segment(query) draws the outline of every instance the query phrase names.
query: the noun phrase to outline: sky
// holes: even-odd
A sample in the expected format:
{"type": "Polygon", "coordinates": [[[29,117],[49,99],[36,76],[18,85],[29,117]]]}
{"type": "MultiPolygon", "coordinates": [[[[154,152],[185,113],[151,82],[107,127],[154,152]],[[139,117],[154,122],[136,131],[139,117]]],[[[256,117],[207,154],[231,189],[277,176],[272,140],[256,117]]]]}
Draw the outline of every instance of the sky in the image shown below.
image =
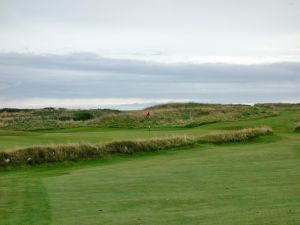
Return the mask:
{"type": "Polygon", "coordinates": [[[135,109],[154,104],[170,102],[237,103],[251,104],[261,102],[300,102],[300,0],[150,0],[53,0],[49,1],[31,0],[22,1],[16,0],[0,0],[0,107],[37,108],[47,107],[86,108],[106,108],[135,109]]]}

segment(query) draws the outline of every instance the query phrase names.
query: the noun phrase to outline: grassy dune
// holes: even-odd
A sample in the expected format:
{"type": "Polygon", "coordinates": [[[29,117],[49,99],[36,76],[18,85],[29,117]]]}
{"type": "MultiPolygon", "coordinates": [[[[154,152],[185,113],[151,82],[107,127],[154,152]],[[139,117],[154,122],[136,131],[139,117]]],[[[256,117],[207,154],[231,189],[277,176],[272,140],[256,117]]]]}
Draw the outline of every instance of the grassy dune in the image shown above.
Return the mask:
{"type": "Polygon", "coordinates": [[[212,123],[223,121],[234,121],[246,119],[262,118],[277,115],[279,110],[283,110],[282,107],[266,107],[263,105],[256,106],[242,105],[230,105],[208,104],[186,103],[166,104],[148,108],[144,110],[130,111],[123,111],[103,109],[88,110],[82,111],[76,110],[58,109],[50,108],[31,110],[4,109],[0,110],[0,128],[15,130],[30,131],[58,129],[85,127],[112,128],[143,128],[147,126],[149,122],[145,115],[146,111],[151,111],[152,117],[150,122],[152,127],[162,128],[163,127],[196,127],[212,123]],[[78,114],[87,113],[89,115],[88,120],[81,120],[78,114]]]}

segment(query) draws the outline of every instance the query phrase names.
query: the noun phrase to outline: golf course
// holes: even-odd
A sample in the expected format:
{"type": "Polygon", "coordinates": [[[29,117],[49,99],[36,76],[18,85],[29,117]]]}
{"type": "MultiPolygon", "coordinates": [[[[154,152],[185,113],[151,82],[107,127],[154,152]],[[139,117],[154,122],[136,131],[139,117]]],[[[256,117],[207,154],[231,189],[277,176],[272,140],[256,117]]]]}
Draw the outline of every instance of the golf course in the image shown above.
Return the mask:
{"type": "Polygon", "coordinates": [[[4,109],[0,114],[0,152],[1,156],[0,179],[0,225],[6,225],[136,225],[163,225],[167,224],[210,225],[295,225],[300,224],[300,133],[298,128],[300,119],[300,104],[272,104],[248,106],[235,105],[167,104],[134,111],[86,110],[91,116],[78,118],[78,111],[49,109],[28,111],[4,109]],[[74,145],[78,146],[79,158],[69,158],[74,145]],[[41,153],[46,150],[59,155],[55,158],[41,153]],[[92,156],[82,154],[87,148],[92,156]],[[145,116],[146,112],[151,112],[150,119],[145,116]],[[121,146],[123,150],[115,150],[115,146],[121,146]],[[26,151],[26,157],[21,153],[26,151]]]}
{"type": "Polygon", "coordinates": [[[0,225],[300,225],[300,0],[85,0],[0,0],[0,225]]]}

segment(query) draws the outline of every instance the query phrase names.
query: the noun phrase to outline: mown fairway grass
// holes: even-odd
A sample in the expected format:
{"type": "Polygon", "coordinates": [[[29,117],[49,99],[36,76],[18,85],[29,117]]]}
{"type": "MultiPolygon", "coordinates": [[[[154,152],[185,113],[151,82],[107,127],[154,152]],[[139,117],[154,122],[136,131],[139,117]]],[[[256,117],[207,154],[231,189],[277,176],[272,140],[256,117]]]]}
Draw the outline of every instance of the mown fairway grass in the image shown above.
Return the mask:
{"type": "MultiPolygon", "coordinates": [[[[300,134],[294,132],[295,123],[294,119],[299,116],[299,112],[285,112],[279,116],[251,121],[225,122],[207,125],[193,129],[167,130],[157,131],[157,136],[166,135],[170,133],[183,134],[193,133],[204,134],[221,130],[244,127],[266,125],[272,126],[275,133],[273,136],[266,136],[250,142],[221,145],[200,145],[187,149],[170,150],[157,153],[150,153],[124,157],[117,157],[101,161],[82,162],[70,164],[59,164],[30,168],[6,170],[0,172],[0,224],[70,224],[74,225],[118,224],[123,225],[146,224],[161,225],[165,224],[244,225],[295,225],[300,224],[300,134]]],[[[115,130],[108,134],[104,131],[102,135],[110,135],[111,140],[122,138],[139,138],[148,136],[146,129],[142,135],[140,130],[115,130]]],[[[66,132],[70,137],[86,131],[66,132]]],[[[39,139],[31,138],[40,144],[45,144],[39,139]]],[[[16,143],[17,135],[14,141],[6,143],[16,143]]]]}

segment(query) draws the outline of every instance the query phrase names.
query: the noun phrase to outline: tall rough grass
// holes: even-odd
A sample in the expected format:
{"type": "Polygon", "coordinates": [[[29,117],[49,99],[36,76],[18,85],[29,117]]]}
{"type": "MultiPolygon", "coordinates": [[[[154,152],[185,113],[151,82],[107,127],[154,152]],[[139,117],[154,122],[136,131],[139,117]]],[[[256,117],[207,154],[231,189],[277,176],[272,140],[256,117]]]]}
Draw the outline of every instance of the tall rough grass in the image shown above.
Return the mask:
{"type": "Polygon", "coordinates": [[[202,137],[198,139],[200,143],[209,143],[216,144],[230,142],[241,142],[246,141],[252,139],[261,135],[271,134],[273,132],[271,127],[260,127],[258,128],[244,128],[246,129],[227,131],[219,134],[209,135],[202,137]]]}
{"type": "Polygon", "coordinates": [[[192,145],[196,143],[196,139],[192,137],[182,136],[183,137],[160,138],[149,140],[127,141],[117,141],[104,144],[66,144],[43,146],[34,146],[16,150],[11,152],[0,152],[0,166],[9,166],[32,165],[55,162],[90,160],[99,160],[109,155],[126,155],[141,152],[148,152],[164,150],[165,149],[179,147],[192,145]]]}
{"type": "Polygon", "coordinates": [[[263,135],[272,133],[272,129],[268,127],[262,127],[258,128],[250,128],[232,131],[228,131],[218,134],[205,136],[196,138],[196,137],[183,136],[164,138],[160,138],[148,140],[126,141],[117,141],[104,144],[65,144],[45,146],[34,146],[16,150],[11,152],[0,152],[0,166],[3,167],[29,165],[33,165],[46,163],[70,161],[93,160],[101,160],[107,156],[122,155],[129,155],[140,152],[151,152],[163,150],[170,148],[184,147],[194,145],[198,143],[211,143],[213,144],[231,142],[239,142],[248,140],[263,135]]]}
{"type": "Polygon", "coordinates": [[[174,103],[150,107],[143,110],[123,111],[103,109],[85,110],[84,112],[90,116],[85,119],[81,117],[83,112],[79,110],[57,109],[51,108],[22,110],[12,109],[0,109],[0,128],[15,130],[36,130],[59,129],[65,128],[86,127],[125,128],[142,128],[147,127],[149,122],[145,114],[147,111],[151,111],[152,114],[150,122],[152,127],[195,127],[204,125],[210,123],[222,121],[231,121],[260,118],[277,115],[277,110],[276,106],[272,107],[258,106],[235,105],[202,104],[194,103],[174,103]]]}

